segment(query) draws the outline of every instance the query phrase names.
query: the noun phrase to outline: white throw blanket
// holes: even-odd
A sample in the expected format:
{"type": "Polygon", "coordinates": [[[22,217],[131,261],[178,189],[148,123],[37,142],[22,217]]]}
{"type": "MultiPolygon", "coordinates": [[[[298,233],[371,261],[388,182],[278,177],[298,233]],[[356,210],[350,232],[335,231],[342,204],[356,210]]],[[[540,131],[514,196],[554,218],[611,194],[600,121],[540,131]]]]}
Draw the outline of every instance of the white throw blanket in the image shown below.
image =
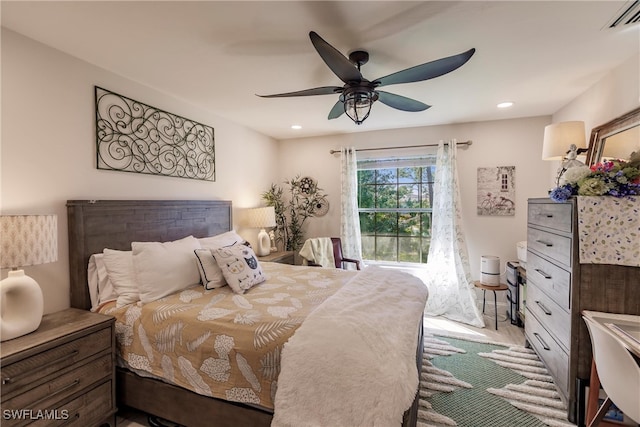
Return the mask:
{"type": "Polygon", "coordinates": [[[323,267],[335,267],[335,261],[333,253],[333,246],[331,238],[325,237],[323,238],[313,238],[307,239],[300,250],[299,254],[303,259],[304,265],[307,265],[307,261],[310,261],[323,267]]]}
{"type": "Polygon", "coordinates": [[[333,426],[367,426],[401,426],[404,411],[411,406],[418,388],[419,381],[416,360],[417,336],[428,294],[426,286],[417,278],[405,273],[369,266],[312,312],[283,348],[272,427],[333,426]]]}

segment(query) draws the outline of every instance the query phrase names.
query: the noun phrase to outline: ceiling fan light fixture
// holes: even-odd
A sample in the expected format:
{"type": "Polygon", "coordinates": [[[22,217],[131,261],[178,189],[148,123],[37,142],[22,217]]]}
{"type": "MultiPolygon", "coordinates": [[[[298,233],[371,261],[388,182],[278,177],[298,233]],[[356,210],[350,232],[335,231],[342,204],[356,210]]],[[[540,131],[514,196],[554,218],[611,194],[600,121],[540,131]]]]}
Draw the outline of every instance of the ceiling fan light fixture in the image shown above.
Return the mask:
{"type": "Polygon", "coordinates": [[[345,91],[343,105],[344,103],[344,110],[347,116],[358,125],[359,125],[369,116],[372,104],[378,98],[376,93],[372,91],[359,89],[361,90],[351,90],[345,91]]]}

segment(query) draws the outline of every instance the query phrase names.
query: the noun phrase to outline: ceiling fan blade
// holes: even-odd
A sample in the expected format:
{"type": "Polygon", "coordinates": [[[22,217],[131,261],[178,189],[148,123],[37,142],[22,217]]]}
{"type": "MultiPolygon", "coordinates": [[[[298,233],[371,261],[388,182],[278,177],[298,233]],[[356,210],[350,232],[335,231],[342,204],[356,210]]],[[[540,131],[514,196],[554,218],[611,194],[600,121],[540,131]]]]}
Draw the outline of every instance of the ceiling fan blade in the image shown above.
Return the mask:
{"type": "Polygon", "coordinates": [[[328,116],[329,120],[337,118],[341,116],[344,112],[344,106],[343,102],[340,100],[335,103],[328,116]]]}
{"type": "Polygon", "coordinates": [[[264,98],[287,97],[305,96],[318,95],[324,95],[340,93],[343,91],[343,87],[333,86],[327,86],[315,88],[292,92],[276,94],[268,95],[256,95],[264,98]]]}
{"type": "Polygon", "coordinates": [[[359,70],[345,56],[323,39],[318,34],[312,31],[309,34],[311,41],[318,53],[330,69],[345,83],[356,81],[358,82],[362,80],[362,76],[359,70]]]}
{"type": "Polygon", "coordinates": [[[431,106],[416,100],[395,94],[387,92],[381,91],[376,91],[378,95],[378,100],[386,105],[399,110],[413,112],[423,111],[431,107],[431,106]]]}
{"type": "Polygon", "coordinates": [[[379,87],[388,85],[406,83],[422,81],[441,76],[454,70],[465,64],[471,58],[475,52],[475,47],[463,53],[440,59],[406,69],[377,79],[373,82],[379,87]]]}

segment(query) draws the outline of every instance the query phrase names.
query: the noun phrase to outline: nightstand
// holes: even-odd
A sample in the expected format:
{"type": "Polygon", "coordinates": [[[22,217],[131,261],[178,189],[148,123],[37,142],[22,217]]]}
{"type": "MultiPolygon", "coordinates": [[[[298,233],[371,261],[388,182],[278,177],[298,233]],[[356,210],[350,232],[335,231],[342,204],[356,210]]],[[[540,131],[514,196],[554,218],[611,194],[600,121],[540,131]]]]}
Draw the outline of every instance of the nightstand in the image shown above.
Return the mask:
{"type": "Polygon", "coordinates": [[[0,351],[2,426],[21,426],[36,422],[43,425],[60,424],[67,426],[115,426],[115,329],[113,317],[77,309],[68,309],[56,313],[45,315],[38,329],[31,333],[2,343],[0,351]]]}
{"type": "Polygon", "coordinates": [[[294,265],[294,251],[279,251],[277,252],[273,252],[270,254],[263,257],[258,257],[259,262],[274,262],[294,265]]]}

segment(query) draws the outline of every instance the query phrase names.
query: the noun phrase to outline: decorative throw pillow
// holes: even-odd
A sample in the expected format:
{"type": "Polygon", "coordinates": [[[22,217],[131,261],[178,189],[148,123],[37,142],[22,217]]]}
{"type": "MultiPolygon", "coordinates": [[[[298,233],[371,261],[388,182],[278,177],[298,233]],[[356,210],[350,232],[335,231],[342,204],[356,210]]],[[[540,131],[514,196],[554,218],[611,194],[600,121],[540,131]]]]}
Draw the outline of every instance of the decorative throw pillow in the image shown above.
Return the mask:
{"type": "Polygon", "coordinates": [[[197,263],[201,279],[205,289],[209,290],[222,287],[227,284],[223,275],[222,271],[218,265],[210,249],[195,249],[195,254],[197,259],[197,263]]]}
{"type": "Polygon", "coordinates": [[[198,239],[199,242],[202,248],[212,249],[216,249],[224,247],[232,246],[236,244],[244,244],[246,241],[239,235],[233,230],[228,232],[222,233],[214,236],[203,238],[198,239]]]}
{"type": "Polygon", "coordinates": [[[118,296],[110,280],[104,260],[104,253],[98,253],[90,256],[88,267],[88,278],[90,295],[92,306],[91,311],[96,311],[99,306],[107,302],[117,300],[118,296]]]}
{"type": "Polygon", "coordinates": [[[110,281],[113,285],[118,296],[116,305],[118,308],[128,304],[134,303],[140,300],[138,284],[137,283],[133,265],[133,260],[132,251],[124,251],[108,249],[103,249],[104,261],[110,281]]]}
{"type": "Polygon", "coordinates": [[[254,252],[251,247],[240,244],[228,247],[213,249],[211,251],[227,282],[235,293],[242,294],[255,285],[265,281],[266,277],[260,265],[254,252]]]}
{"type": "Polygon", "coordinates": [[[140,299],[141,303],[148,303],[199,283],[200,277],[193,250],[201,248],[198,240],[191,235],[182,239],[170,242],[132,242],[133,261],[136,278],[139,287],[140,299]]]}

